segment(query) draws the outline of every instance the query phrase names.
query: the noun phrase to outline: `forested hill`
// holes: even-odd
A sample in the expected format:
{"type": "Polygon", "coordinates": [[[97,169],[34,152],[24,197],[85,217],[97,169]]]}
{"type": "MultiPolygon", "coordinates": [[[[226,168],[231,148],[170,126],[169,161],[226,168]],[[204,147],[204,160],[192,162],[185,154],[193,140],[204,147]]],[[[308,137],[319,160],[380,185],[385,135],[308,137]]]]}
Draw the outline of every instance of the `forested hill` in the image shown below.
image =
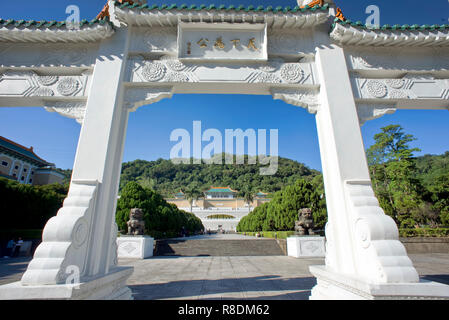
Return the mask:
{"type": "Polygon", "coordinates": [[[248,165],[246,161],[244,165],[211,164],[175,164],[169,160],[160,159],[155,161],[136,160],[122,164],[122,173],[120,183],[120,190],[130,181],[135,181],[144,186],[149,187],[167,197],[171,197],[181,189],[185,190],[193,187],[201,191],[213,186],[229,186],[233,189],[239,191],[250,188],[257,192],[258,190],[268,193],[276,192],[286,186],[294,183],[297,179],[302,178],[307,180],[311,180],[316,176],[320,175],[320,172],[309,168],[302,164],[296,161],[279,157],[278,165],[278,169],[275,175],[268,176],[259,174],[259,168],[268,166],[258,164],[248,165]]]}
{"type": "Polygon", "coordinates": [[[438,180],[441,180],[441,177],[449,176],[449,151],[447,151],[441,155],[426,155],[416,158],[416,166],[418,173],[417,178],[420,180],[424,187],[428,189],[435,185],[438,180]]]}

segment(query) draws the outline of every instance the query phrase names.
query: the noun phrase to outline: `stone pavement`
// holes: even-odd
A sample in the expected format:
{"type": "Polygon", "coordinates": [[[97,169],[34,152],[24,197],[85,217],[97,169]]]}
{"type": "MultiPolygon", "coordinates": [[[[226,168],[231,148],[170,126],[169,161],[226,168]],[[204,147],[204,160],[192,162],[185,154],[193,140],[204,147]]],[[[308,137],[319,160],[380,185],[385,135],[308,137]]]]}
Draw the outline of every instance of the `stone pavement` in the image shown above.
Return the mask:
{"type": "MultiPolygon", "coordinates": [[[[286,299],[308,299],[311,289],[316,282],[307,269],[309,265],[324,264],[323,259],[299,259],[283,256],[256,256],[248,257],[241,256],[237,257],[155,257],[143,260],[120,259],[118,264],[134,266],[135,270],[128,282],[136,300],[143,299],[286,299]]],[[[413,254],[409,255],[422,278],[443,283],[449,284],[449,254],[413,254]]],[[[24,258],[4,259],[0,257],[0,285],[12,282],[19,281],[30,259],[24,258]]]]}

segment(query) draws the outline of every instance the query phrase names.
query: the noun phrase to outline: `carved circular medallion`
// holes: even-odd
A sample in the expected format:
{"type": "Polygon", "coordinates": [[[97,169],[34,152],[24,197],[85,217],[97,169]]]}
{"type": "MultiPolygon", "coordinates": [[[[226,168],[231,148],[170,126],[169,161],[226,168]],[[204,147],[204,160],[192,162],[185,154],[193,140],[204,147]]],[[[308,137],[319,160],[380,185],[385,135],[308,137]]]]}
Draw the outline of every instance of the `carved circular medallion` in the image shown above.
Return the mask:
{"type": "Polygon", "coordinates": [[[147,63],[142,69],[142,75],[146,81],[156,81],[160,80],[165,76],[166,72],[166,68],[163,64],[156,62],[152,62],[154,63],[147,63]]]}
{"type": "Polygon", "coordinates": [[[40,96],[45,97],[54,96],[54,91],[49,88],[39,88],[34,92],[33,96],[40,96]]]}
{"type": "Polygon", "coordinates": [[[281,67],[281,76],[283,80],[289,83],[299,83],[304,77],[304,70],[297,64],[287,64],[281,67]]]}
{"type": "Polygon", "coordinates": [[[61,95],[68,96],[72,95],[77,92],[80,86],[80,85],[79,81],[73,78],[65,78],[61,80],[60,80],[57,87],[57,90],[61,95]]]}
{"type": "Polygon", "coordinates": [[[362,220],[358,220],[355,226],[356,238],[358,242],[362,247],[366,249],[367,248],[371,245],[371,237],[370,230],[366,222],[362,220]]]}
{"type": "Polygon", "coordinates": [[[406,82],[402,79],[388,79],[387,81],[386,79],[386,84],[390,87],[395,89],[399,89],[403,87],[405,83],[406,82]]]}
{"type": "Polygon", "coordinates": [[[80,219],[76,224],[73,231],[72,238],[73,245],[78,248],[83,245],[86,240],[87,240],[88,234],[88,225],[85,219],[80,219]]]}
{"type": "Polygon", "coordinates": [[[186,69],[188,67],[180,61],[178,60],[168,60],[167,59],[166,64],[168,67],[170,69],[174,71],[182,71],[186,69]]]}
{"type": "Polygon", "coordinates": [[[59,77],[57,76],[38,76],[37,79],[38,83],[45,86],[50,86],[57,82],[59,79],[59,77]]]}
{"type": "Polygon", "coordinates": [[[385,85],[379,81],[375,80],[369,80],[367,84],[367,89],[371,96],[378,98],[382,98],[386,96],[388,92],[387,89],[386,85],[385,85]]]}

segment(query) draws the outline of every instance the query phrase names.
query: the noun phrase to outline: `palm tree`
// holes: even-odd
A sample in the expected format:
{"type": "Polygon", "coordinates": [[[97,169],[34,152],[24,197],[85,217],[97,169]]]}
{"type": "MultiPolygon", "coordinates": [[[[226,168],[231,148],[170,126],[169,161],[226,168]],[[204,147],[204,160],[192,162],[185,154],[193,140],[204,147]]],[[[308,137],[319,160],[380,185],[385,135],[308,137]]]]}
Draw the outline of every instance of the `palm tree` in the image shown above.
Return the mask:
{"type": "Polygon", "coordinates": [[[185,190],[184,193],[190,205],[190,212],[194,211],[193,210],[193,201],[195,201],[199,199],[202,194],[197,187],[198,186],[192,186],[185,190]]]}
{"type": "Polygon", "coordinates": [[[245,190],[241,192],[243,193],[241,193],[246,204],[248,204],[249,213],[251,210],[251,204],[254,200],[254,192],[252,190],[248,189],[245,190]]]}

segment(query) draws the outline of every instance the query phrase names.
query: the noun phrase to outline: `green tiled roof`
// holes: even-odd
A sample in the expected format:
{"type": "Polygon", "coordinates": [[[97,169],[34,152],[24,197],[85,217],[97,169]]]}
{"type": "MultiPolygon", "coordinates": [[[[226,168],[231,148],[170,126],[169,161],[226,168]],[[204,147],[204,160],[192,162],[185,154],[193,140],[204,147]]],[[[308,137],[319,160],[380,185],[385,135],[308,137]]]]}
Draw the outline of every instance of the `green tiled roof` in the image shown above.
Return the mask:
{"type": "Polygon", "coordinates": [[[212,188],[204,192],[207,193],[235,193],[237,192],[229,188],[212,188]]]}
{"type": "Polygon", "coordinates": [[[178,5],[174,4],[170,5],[165,4],[161,5],[150,5],[146,4],[142,5],[137,3],[131,4],[127,2],[122,4],[116,0],[115,5],[119,8],[135,9],[153,11],[160,11],[164,10],[169,11],[178,10],[201,11],[199,10],[213,11],[211,10],[220,11],[231,11],[254,12],[271,12],[275,13],[279,12],[286,13],[290,12],[290,13],[311,11],[322,10],[326,10],[330,7],[327,3],[322,6],[317,5],[312,8],[307,6],[303,8],[299,8],[298,6],[292,7],[288,6],[284,7],[280,6],[275,7],[269,6],[266,7],[262,6],[246,6],[241,5],[237,6],[233,5],[204,5],[206,4],[198,5],[188,5],[184,4],[178,5]]]}
{"type": "Polygon", "coordinates": [[[340,20],[341,19],[336,18],[332,26],[331,30],[333,30],[337,24],[350,26],[366,30],[371,30],[384,31],[388,30],[393,31],[434,31],[441,30],[441,31],[449,29],[449,24],[438,25],[434,24],[435,25],[420,25],[416,24],[412,25],[404,24],[406,25],[399,25],[397,24],[392,26],[387,24],[382,26],[372,27],[374,26],[368,26],[360,21],[355,22],[348,19],[344,21],[340,20]]]}
{"type": "MultiPolygon", "coordinates": [[[[66,27],[66,21],[59,22],[57,21],[41,21],[29,20],[31,21],[8,19],[9,20],[0,19],[0,27],[7,27],[7,26],[20,28],[19,27],[29,28],[30,27],[36,27],[37,29],[54,28],[58,29],[66,27]]],[[[80,28],[87,26],[104,25],[108,24],[112,27],[112,23],[111,23],[108,18],[102,20],[96,19],[90,21],[86,20],[81,20],[79,24],[80,28]]]]}

